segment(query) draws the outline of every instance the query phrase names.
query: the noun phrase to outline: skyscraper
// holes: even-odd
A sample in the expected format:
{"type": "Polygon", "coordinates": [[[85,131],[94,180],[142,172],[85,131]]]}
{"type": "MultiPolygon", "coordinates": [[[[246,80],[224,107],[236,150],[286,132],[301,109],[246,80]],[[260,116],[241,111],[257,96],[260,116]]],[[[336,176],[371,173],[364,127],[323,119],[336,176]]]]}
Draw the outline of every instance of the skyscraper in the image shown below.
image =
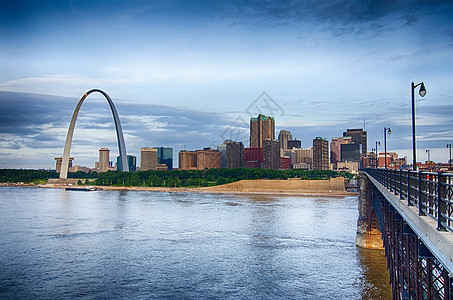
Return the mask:
{"type": "Polygon", "coordinates": [[[351,137],[351,142],[359,144],[361,144],[362,148],[362,151],[361,156],[366,157],[367,149],[367,132],[362,129],[347,129],[347,131],[343,133],[343,137],[351,137]]]}
{"type": "Polygon", "coordinates": [[[225,141],[226,147],[226,167],[229,168],[237,168],[244,167],[244,147],[242,143],[243,142],[225,141]]]}
{"type": "Polygon", "coordinates": [[[281,149],[283,149],[285,152],[288,148],[288,144],[287,143],[288,141],[293,139],[293,138],[290,132],[286,130],[280,130],[279,134],[278,139],[279,140],[281,149]]]}
{"type": "Polygon", "coordinates": [[[107,148],[101,148],[99,151],[99,172],[107,172],[109,169],[109,154],[110,150],[107,148]]]}
{"type": "Polygon", "coordinates": [[[343,144],[339,147],[341,147],[341,161],[344,162],[356,162],[360,163],[361,161],[361,145],[357,143],[349,143],[347,144],[343,144]]]}
{"type": "Polygon", "coordinates": [[[157,169],[158,157],[158,150],[154,148],[143,147],[141,150],[140,171],[155,170],[157,169]]]}
{"type": "Polygon", "coordinates": [[[349,137],[333,137],[330,146],[331,158],[330,156],[331,162],[332,164],[336,164],[338,161],[342,161],[341,154],[341,145],[351,143],[352,138],[348,136],[349,137]]]}
{"type": "MultiPolygon", "coordinates": [[[[129,172],[136,172],[136,157],[132,155],[128,155],[126,156],[129,170],[129,172]]],[[[121,163],[121,157],[119,156],[117,156],[117,170],[123,170],[121,163]]]]}
{"type": "Polygon", "coordinates": [[[263,168],[270,169],[279,169],[280,167],[280,143],[276,140],[271,140],[269,139],[264,141],[263,150],[263,168]]]}
{"type": "Polygon", "coordinates": [[[275,122],[273,117],[260,114],[255,119],[254,117],[250,119],[250,148],[263,147],[264,141],[268,139],[275,140],[275,122]]]}
{"type": "Polygon", "coordinates": [[[157,149],[157,163],[159,164],[163,164],[167,165],[167,170],[172,170],[173,168],[173,148],[167,147],[154,147],[152,148],[157,149]]]}
{"type": "Polygon", "coordinates": [[[329,170],[329,144],[327,140],[321,137],[316,137],[313,141],[313,169],[316,170],[329,170]]]}

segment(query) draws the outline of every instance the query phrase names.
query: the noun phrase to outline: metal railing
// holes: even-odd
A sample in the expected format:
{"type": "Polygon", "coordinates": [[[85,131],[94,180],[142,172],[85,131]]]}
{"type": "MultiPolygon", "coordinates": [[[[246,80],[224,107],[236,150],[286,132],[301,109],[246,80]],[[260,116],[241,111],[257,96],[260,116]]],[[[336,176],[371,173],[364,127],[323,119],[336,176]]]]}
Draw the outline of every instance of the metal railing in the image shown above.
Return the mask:
{"type": "Polygon", "coordinates": [[[418,207],[419,215],[427,215],[437,221],[437,230],[444,230],[453,231],[453,174],[449,173],[435,172],[426,172],[406,170],[386,169],[365,169],[364,171],[375,179],[391,192],[402,200],[406,200],[408,206],[414,206],[418,207]]]}

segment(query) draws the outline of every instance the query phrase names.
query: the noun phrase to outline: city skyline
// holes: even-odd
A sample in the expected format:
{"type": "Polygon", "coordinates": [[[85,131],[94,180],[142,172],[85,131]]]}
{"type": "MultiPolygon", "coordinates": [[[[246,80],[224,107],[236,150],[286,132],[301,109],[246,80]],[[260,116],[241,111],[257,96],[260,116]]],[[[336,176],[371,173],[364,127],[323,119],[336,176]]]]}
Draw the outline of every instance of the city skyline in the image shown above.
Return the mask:
{"type": "MultiPolygon", "coordinates": [[[[288,130],[308,148],[316,135],[329,139],[339,136],[348,128],[364,128],[368,133],[368,152],[379,140],[383,151],[383,127],[392,127],[392,134],[387,141],[387,149],[411,160],[410,81],[426,83],[427,95],[423,98],[417,97],[417,161],[426,161],[425,149],[430,149],[431,160],[447,162],[449,153],[445,146],[453,140],[452,100],[453,34],[453,4],[447,1],[428,3],[421,1],[407,1],[403,4],[354,1],[281,2],[271,1],[264,3],[225,1],[220,3],[176,1],[126,1],[48,1],[44,2],[19,1],[1,5],[0,14],[1,57],[0,86],[0,166],[11,168],[48,168],[54,165],[54,157],[61,157],[70,116],[79,98],[91,88],[99,88],[106,91],[116,103],[124,130],[128,153],[139,157],[140,147],[169,146],[176,151],[219,145],[232,134],[248,136],[248,120],[259,113],[275,116],[277,132],[282,129],[288,130]],[[268,110],[260,111],[252,105],[265,91],[278,105],[276,113],[268,110]]],[[[108,147],[113,157],[117,151],[113,125],[107,105],[94,95],[83,105],[76,129],[73,152],[76,164],[87,165],[86,161],[95,161],[99,147],[108,147]]],[[[234,139],[243,142],[248,146],[247,139],[234,139]]]]}

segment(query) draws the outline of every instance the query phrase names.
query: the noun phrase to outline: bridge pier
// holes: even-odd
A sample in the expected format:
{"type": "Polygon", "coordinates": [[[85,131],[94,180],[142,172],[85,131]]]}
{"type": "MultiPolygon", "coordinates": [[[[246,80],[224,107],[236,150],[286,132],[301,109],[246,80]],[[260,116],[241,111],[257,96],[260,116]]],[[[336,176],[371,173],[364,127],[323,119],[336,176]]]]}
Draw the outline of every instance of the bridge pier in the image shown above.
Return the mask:
{"type": "Polygon", "coordinates": [[[383,249],[383,241],[377,217],[373,209],[372,184],[366,175],[360,172],[358,178],[360,191],[358,207],[359,211],[359,217],[357,223],[356,245],[362,248],[371,249],[383,249]]]}

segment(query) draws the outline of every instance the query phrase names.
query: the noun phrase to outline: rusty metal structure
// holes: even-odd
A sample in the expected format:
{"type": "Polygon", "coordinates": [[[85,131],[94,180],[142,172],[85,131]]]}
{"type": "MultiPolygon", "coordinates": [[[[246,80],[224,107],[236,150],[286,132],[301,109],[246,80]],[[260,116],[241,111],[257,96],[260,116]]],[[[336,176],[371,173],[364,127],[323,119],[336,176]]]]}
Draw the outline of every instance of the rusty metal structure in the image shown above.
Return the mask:
{"type": "Polygon", "coordinates": [[[368,178],[371,187],[369,195],[373,210],[378,220],[384,246],[393,294],[393,299],[453,299],[453,250],[451,246],[453,241],[453,174],[437,172],[422,172],[406,170],[367,169],[363,172],[368,178]]]}

